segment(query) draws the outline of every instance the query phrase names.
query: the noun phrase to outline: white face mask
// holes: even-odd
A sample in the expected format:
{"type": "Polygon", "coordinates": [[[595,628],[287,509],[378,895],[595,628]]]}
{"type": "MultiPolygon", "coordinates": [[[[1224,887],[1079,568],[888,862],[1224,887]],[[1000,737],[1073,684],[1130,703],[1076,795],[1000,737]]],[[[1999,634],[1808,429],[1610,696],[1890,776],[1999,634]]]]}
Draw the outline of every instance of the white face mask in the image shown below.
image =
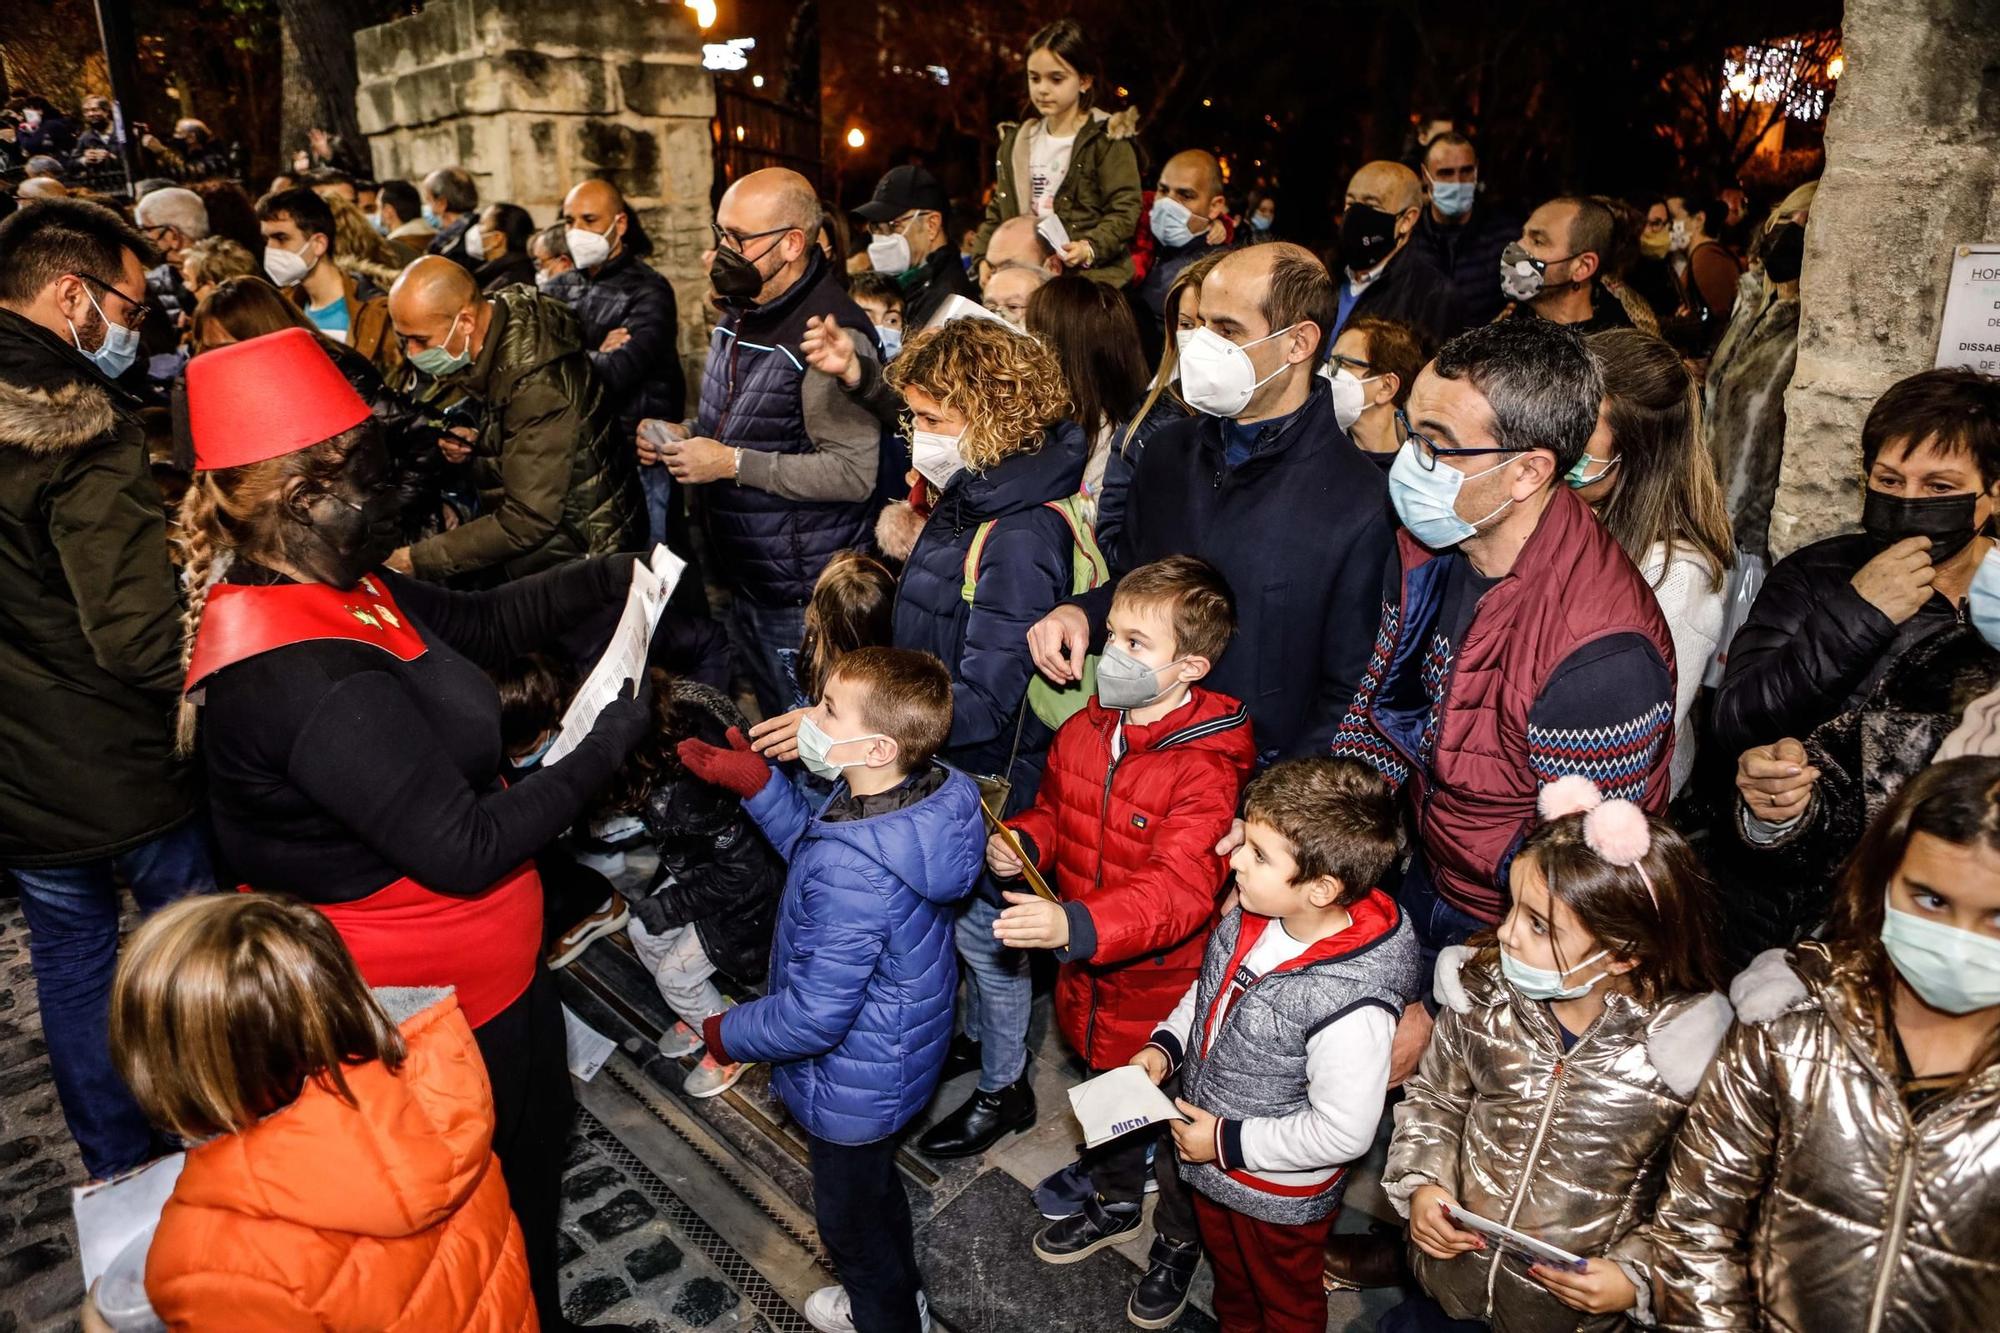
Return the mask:
{"type": "Polygon", "coordinates": [[[1294,324],[1240,346],[1205,327],[1195,330],[1181,351],[1179,365],[1182,397],[1196,410],[1219,417],[1234,418],[1245,409],[1258,389],[1288,369],[1289,362],[1282,362],[1269,374],[1259,379],[1247,349],[1292,332],[1294,324]]]}
{"type": "Polygon", "coordinates": [[[464,233],[464,247],[467,255],[475,264],[484,262],[484,232],[478,223],[472,223],[464,233]]]}
{"type": "Polygon", "coordinates": [[[1351,430],[1358,418],[1368,408],[1366,386],[1381,376],[1358,377],[1349,369],[1343,367],[1329,374],[1324,367],[1321,372],[1330,381],[1337,422],[1343,431],[1351,430]]]}
{"type": "Polygon", "coordinates": [[[1176,341],[1177,355],[1184,353],[1189,342],[1197,331],[1196,329],[1176,329],[1174,335],[1176,341]]]}
{"type": "Polygon", "coordinates": [[[573,264],[580,269],[593,269],[605,262],[610,256],[612,246],[607,233],[601,233],[584,228],[572,226],[566,229],[566,241],[573,264]]]}
{"type": "Polygon", "coordinates": [[[914,468],[941,492],[950,482],[966,466],[958,446],[960,437],[915,429],[912,433],[912,461],[914,468]]]}
{"type": "Polygon", "coordinates": [[[1565,971],[1534,967],[1521,961],[1503,946],[1500,950],[1501,969],[1505,979],[1530,1000],[1542,1001],[1578,999],[1589,993],[1608,973],[1600,970],[1587,981],[1568,986],[1563,985],[1564,978],[1598,960],[1610,952],[1606,947],[1565,971]]]}
{"type": "MultiPolygon", "coordinates": [[[[307,259],[303,253],[291,251],[275,245],[267,245],[264,252],[263,265],[267,276],[273,284],[282,290],[294,286],[303,281],[314,265],[314,261],[307,259]]],[[[306,244],[309,249],[312,243],[309,239],[306,244]]]]}
{"type": "Polygon", "coordinates": [[[868,247],[868,257],[874,271],[892,276],[899,276],[913,267],[910,247],[907,238],[898,232],[872,238],[868,247]]]}

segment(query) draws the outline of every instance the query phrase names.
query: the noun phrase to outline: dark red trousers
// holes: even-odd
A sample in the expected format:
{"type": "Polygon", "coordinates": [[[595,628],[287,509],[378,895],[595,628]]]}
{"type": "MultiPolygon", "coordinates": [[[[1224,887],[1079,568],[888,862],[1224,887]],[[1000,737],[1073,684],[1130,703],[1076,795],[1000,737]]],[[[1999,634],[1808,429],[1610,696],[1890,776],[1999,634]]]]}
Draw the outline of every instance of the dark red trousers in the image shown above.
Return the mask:
{"type": "Polygon", "coordinates": [[[1327,1318],[1323,1274],[1325,1245],[1337,1213],[1315,1222],[1297,1225],[1264,1222],[1236,1212],[1196,1192],[1195,1205],[1200,1234],[1214,1273],[1214,1311],[1223,1333],[1325,1333],[1327,1318]]]}

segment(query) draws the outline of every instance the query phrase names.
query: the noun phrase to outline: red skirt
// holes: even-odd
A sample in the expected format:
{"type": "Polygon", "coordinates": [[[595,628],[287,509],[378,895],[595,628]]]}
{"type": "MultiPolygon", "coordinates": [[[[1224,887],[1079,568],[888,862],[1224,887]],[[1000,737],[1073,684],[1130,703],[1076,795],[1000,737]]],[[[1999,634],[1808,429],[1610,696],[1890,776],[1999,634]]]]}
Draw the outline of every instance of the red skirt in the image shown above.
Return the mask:
{"type": "Polygon", "coordinates": [[[428,987],[451,985],[470,1025],[477,1028],[499,1014],[527,989],[540,962],[544,894],[532,859],[479,894],[467,896],[440,894],[404,877],[361,899],[335,904],[314,904],[338,931],[371,987],[428,987]]]}

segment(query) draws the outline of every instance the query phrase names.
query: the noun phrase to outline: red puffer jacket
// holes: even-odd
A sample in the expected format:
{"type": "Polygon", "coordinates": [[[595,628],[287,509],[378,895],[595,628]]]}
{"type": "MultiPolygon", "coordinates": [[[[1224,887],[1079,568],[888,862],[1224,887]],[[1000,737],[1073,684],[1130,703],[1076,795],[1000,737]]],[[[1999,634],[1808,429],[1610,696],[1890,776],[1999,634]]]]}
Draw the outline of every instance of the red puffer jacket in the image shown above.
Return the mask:
{"type": "Polygon", "coordinates": [[[1124,714],[1092,701],[1061,728],[1051,746],[1036,802],[1008,823],[1024,837],[1040,871],[1052,873],[1069,918],[1070,944],[1058,953],[1057,1016],[1065,1037],[1094,1070],[1125,1064],[1197,978],[1227,867],[1213,846],[1228,831],[1256,754],[1247,710],[1233,698],[1196,687],[1188,702],[1157,724],[1124,728],[1122,752],[1114,759],[1114,738],[1124,714]]]}

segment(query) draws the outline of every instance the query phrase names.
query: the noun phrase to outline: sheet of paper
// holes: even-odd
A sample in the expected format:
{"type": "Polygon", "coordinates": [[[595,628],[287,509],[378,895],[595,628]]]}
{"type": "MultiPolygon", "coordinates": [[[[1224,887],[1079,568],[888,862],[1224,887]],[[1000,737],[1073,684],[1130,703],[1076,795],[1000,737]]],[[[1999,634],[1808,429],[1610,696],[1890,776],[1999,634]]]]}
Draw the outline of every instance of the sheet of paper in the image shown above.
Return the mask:
{"type": "Polygon", "coordinates": [[[1011,324],[1000,315],[987,309],[982,305],[962,295],[952,294],[939,308],[925,325],[925,329],[933,329],[958,318],[978,318],[994,321],[1011,328],[1011,324]]]}
{"type": "Polygon", "coordinates": [[[1581,1257],[1512,1228],[1457,1207],[1447,1205],[1447,1211],[1453,1222],[1462,1228],[1480,1233],[1490,1238],[1501,1249],[1539,1263],[1583,1271],[1586,1265],[1581,1257]]]}
{"type": "Polygon", "coordinates": [[[560,730],[542,763],[552,766],[572,752],[589,734],[602,710],[645,670],[653,632],[684,570],[685,562],[662,545],[657,545],[649,562],[636,564],[623,614],[602,656],[579,687],[563,719],[560,730]]]}
{"type": "Polygon", "coordinates": [[[1154,1124],[1188,1120],[1139,1067],[1128,1064],[1071,1087],[1067,1092],[1076,1118],[1084,1133],[1086,1147],[1095,1148],[1110,1140],[1154,1124]]]}
{"type": "Polygon", "coordinates": [[[591,1081],[617,1047],[616,1042],[592,1028],[575,1014],[568,1006],[564,1005],[562,1009],[566,1033],[569,1070],[574,1077],[585,1082],[591,1081]]]}
{"type": "Polygon", "coordinates": [[[1040,219],[1036,227],[1037,232],[1053,249],[1059,256],[1071,240],[1060,217],[1053,213],[1049,213],[1040,219]]]}
{"type": "Polygon", "coordinates": [[[982,809],[988,829],[1002,837],[1010,849],[1021,861],[1023,868],[1022,877],[1036,894],[1049,901],[1060,903],[1060,899],[1036,868],[1015,831],[1003,824],[991,808],[982,799],[982,809]]]}
{"type": "Polygon", "coordinates": [[[133,1240],[158,1222],[164,1203],[171,1194],[185,1163],[185,1153],[175,1153],[117,1179],[72,1189],[73,1211],[85,1291],[105,1272],[115,1258],[133,1240]]]}

